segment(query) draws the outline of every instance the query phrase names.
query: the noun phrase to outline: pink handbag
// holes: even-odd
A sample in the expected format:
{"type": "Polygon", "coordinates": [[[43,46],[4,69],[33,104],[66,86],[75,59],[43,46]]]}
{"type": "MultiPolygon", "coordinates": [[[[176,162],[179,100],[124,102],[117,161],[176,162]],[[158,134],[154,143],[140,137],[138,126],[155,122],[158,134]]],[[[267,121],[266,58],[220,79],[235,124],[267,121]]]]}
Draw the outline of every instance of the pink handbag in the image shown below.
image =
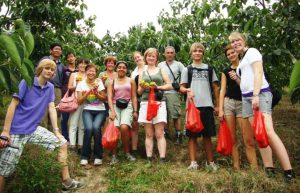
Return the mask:
{"type": "Polygon", "coordinates": [[[69,94],[69,89],[68,89],[64,96],[61,100],[58,105],[58,108],[60,112],[70,112],[68,113],[76,111],[78,107],[77,99],[75,95],[75,93],[74,91],[70,97],[69,94]]]}

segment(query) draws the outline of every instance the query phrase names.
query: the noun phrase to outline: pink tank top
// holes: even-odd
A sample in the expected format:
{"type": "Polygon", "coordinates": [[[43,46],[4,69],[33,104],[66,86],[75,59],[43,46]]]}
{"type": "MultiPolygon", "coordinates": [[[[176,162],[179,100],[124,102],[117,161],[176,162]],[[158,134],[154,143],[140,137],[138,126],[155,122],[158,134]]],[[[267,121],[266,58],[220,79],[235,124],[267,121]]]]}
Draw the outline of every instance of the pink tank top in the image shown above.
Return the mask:
{"type": "Polygon", "coordinates": [[[129,78],[125,78],[127,79],[125,83],[123,84],[117,84],[115,79],[114,81],[114,92],[113,103],[115,103],[117,99],[124,99],[131,102],[130,100],[131,98],[131,79],[129,78]]]}

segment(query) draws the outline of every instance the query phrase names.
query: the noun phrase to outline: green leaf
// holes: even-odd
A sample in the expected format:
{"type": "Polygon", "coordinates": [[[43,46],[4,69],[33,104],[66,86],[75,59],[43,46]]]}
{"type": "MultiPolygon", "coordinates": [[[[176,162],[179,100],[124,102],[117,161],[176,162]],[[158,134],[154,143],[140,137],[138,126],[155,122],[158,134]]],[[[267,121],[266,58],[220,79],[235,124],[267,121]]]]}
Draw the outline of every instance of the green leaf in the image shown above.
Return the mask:
{"type": "Polygon", "coordinates": [[[25,57],[28,58],[31,54],[34,48],[34,38],[31,32],[26,32],[25,37],[24,35],[24,40],[26,47],[26,53],[25,57]]]}
{"type": "Polygon", "coordinates": [[[291,95],[291,99],[290,97],[292,104],[294,104],[298,102],[300,102],[300,86],[296,88],[295,88],[291,95]]]}
{"type": "Polygon", "coordinates": [[[11,37],[5,34],[1,34],[0,37],[0,48],[6,51],[6,52],[12,61],[16,66],[21,67],[21,59],[17,48],[15,43],[11,37]]]}
{"type": "Polygon", "coordinates": [[[290,93],[293,94],[294,90],[300,86],[300,60],[298,60],[295,64],[290,77],[289,90],[290,93]]]}
{"type": "Polygon", "coordinates": [[[9,90],[8,85],[6,81],[6,78],[3,71],[2,70],[1,68],[0,70],[0,87],[4,88],[8,90],[8,88],[9,90]]]}
{"type": "Polygon", "coordinates": [[[22,65],[21,69],[20,70],[23,80],[24,78],[26,82],[29,87],[31,87],[33,83],[32,81],[32,77],[30,76],[29,75],[26,65],[22,65]]]}

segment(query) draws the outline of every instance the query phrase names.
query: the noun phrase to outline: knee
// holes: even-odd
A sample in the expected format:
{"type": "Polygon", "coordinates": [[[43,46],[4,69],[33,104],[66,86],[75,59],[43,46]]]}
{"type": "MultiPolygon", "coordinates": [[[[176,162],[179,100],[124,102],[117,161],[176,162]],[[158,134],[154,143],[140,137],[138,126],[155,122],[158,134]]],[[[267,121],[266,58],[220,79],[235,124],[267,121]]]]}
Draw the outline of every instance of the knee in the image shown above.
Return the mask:
{"type": "Polygon", "coordinates": [[[254,148],[255,146],[254,138],[246,138],[245,140],[244,138],[244,143],[247,148],[254,148]]]}
{"type": "Polygon", "coordinates": [[[153,139],[153,134],[146,133],[146,139],[153,139]]]}
{"type": "Polygon", "coordinates": [[[155,135],[157,140],[163,139],[164,137],[164,136],[163,132],[159,133],[156,133],[155,135]]]}

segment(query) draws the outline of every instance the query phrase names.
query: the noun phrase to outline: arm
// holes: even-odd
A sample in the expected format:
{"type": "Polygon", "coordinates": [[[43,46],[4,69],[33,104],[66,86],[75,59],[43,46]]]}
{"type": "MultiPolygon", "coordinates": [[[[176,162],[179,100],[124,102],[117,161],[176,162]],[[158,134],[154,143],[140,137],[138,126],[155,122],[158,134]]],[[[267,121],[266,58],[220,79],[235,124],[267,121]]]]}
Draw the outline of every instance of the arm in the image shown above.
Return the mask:
{"type": "Polygon", "coordinates": [[[116,118],[116,114],[113,103],[113,98],[114,94],[113,89],[113,81],[109,81],[107,89],[108,100],[108,104],[109,106],[110,112],[109,116],[111,120],[114,120],[116,118]]]}
{"type": "Polygon", "coordinates": [[[73,86],[74,76],[75,76],[74,73],[72,73],[69,79],[68,85],[68,89],[72,91],[75,91],[76,87],[73,86]]]}
{"type": "Polygon", "coordinates": [[[181,84],[180,85],[180,92],[183,94],[187,94],[187,95],[189,99],[194,97],[194,95],[191,89],[186,87],[188,87],[188,84],[187,83],[183,83],[181,84]]]}
{"type": "Polygon", "coordinates": [[[13,97],[11,102],[8,107],[5,119],[3,130],[1,134],[1,136],[5,136],[8,137],[9,140],[8,141],[0,140],[0,148],[6,147],[8,145],[10,138],[10,131],[12,122],[15,112],[16,109],[20,102],[18,98],[13,97]]]}
{"type": "Polygon", "coordinates": [[[235,81],[239,86],[240,84],[240,78],[236,73],[236,72],[232,70],[232,71],[229,72],[229,75],[232,80],[236,80],[235,81]]]}
{"type": "Polygon", "coordinates": [[[165,84],[161,86],[157,86],[157,89],[162,90],[171,90],[173,88],[171,84],[171,82],[167,74],[168,73],[165,73],[162,69],[161,71],[162,77],[165,83],[165,84]]]}
{"type": "Polygon", "coordinates": [[[64,138],[59,131],[58,125],[57,122],[57,111],[56,111],[54,102],[50,102],[48,106],[48,110],[51,123],[53,130],[53,132],[56,136],[58,138],[61,140],[65,140],[64,138]]]}
{"type": "Polygon", "coordinates": [[[81,105],[86,99],[89,94],[90,90],[88,91],[87,92],[83,94],[83,92],[81,91],[77,91],[77,100],[79,105],[81,105]]]}
{"type": "Polygon", "coordinates": [[[254,83],[253,92],[252,107],[253,109],[257,109],[259,106],[259,95],[262,84],[263,70],[263,68],[262,61],[257,61],[252,64],[252,68],[254,73],[254,83]]]}
{"type": "Polygon", "coordinates": [[[218,115],[220,120],[222,120],[224,115],[224,101],[226,90],[227,85],[227,81],[226,77],[224,73],[221,73],[221,86],[219,100],[219,113],[218,115]]]}
{"type": "Polygon", "coordinates": [[[143,77],[143,73],[140,73],[139,76],[139,82],[138,80],[139,83],[137,92],[139,96],[141,96],[146,88],[146,87],[141,85],[140,83],[143,77]]]}
{"type": "Polygon", "coordinates": [[[215,109],[215,114],[218,115],[219,107],[219,87],[217,83],[218,82],[213,82],[212,84],[214,95],[215,104],[214,111],[215,109]]]}
{"type": "Polygon", "coordinates": [[[136,121],[138,117],[137,106],[137,97],[136,88],[136,84],[134,79],[131,79],[131,97],[133,108],[133,116],[136,121]]]}

